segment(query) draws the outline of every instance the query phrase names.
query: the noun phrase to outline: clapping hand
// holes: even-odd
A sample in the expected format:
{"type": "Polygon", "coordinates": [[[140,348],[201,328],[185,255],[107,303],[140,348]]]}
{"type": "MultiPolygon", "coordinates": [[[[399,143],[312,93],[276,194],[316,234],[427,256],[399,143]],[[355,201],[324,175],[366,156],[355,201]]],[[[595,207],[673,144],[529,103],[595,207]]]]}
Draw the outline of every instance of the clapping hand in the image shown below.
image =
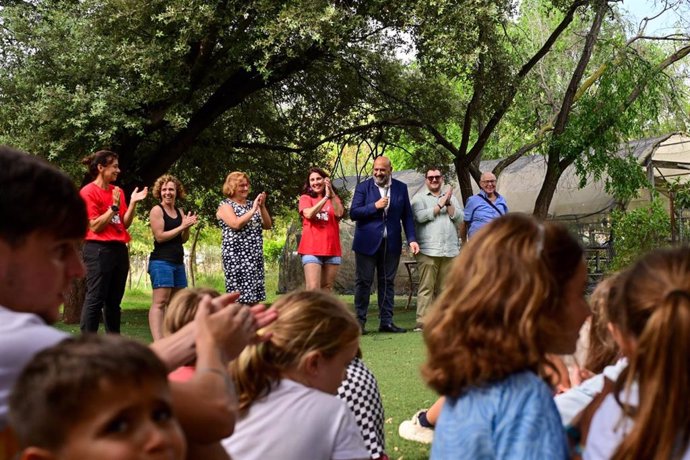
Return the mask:
{"type": "Polygon", "coordinates": [[[440,198],[438,203],[441,208],[445,206],[448,206],[451,202],[453,188],[449,186],[449,188],[445,194],[440,198]]]}
{"type": "Polygon", "coordinates": [[[120,205],[120,201],[121,191],[119,187],[114,187],[112,193],[112,195],[113,205],[118,206],[120,205]]]}
{"type": "Polygon", "coordinates": [[[132,193],[130,201],[130,204],[133,204],[146,198],[148,191],[148,187],[144,187],[141,191],[137,186],[134,191],[132,193]]]}
{"type": "Polygon", "coordinates": [[[182,217],[182,227],[184,228],[188,228],[197,223],[198,219],[198,215],[191,213],[193,212],[190,212],[185,215],[183,212],[182,217]]]}
{"type": "Polygon", "coordinates": [[[256,210],[261,207],[265,207],[266,192],[262,192],[257,195],[254,201],[253,206],[254,210],[256,210]]]}
{"type": "Polygon", "coordinates": [[[330,178],[324,178],[325,194],[325,198],[330,198],[333,194],[332,184],[331,183],[330,178]]]}
{"type": "Polygon", "coordinates": [[[254,336],[257,328],[257,322],[249,308],[242,304],[234,303],[238,297],[237,293],[228,293],[212,299],[208,294],[200,301],[195,319],[197,330],[197,352],[200,352],[199,348],[212,347],[222,351],[226,359],[231,360],[237,357],[254,336]]]}

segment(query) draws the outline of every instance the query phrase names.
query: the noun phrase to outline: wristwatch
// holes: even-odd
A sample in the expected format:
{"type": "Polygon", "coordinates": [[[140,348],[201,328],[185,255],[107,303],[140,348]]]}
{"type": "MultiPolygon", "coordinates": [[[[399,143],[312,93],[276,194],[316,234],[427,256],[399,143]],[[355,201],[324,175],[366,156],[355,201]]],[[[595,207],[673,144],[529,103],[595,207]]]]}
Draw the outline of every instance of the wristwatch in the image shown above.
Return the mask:
{"type": "Polygon", "coordinates": [[[117,205],[111,205],[110,209],[114,212],[117,213],[119,210],[119,206],[117,205]]]}

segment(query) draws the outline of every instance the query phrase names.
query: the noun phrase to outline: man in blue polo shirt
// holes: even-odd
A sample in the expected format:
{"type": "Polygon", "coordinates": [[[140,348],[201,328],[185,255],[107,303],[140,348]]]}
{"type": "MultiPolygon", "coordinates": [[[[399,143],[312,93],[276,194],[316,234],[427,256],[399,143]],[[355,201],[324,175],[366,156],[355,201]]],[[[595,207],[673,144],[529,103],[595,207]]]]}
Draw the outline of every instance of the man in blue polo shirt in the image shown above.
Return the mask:
{"type": "Polygon", "coordinates": [[[507,205],[503,197],[496,192],[496,176],[490,172],[485,172],[481,176],[479,185],[481,189],[479,193],[470,197],[465,204],[463,222],[460,229],[460,237],[463,244],[482,227],[494,219],[507,213],[508,209],[507,205]]]}

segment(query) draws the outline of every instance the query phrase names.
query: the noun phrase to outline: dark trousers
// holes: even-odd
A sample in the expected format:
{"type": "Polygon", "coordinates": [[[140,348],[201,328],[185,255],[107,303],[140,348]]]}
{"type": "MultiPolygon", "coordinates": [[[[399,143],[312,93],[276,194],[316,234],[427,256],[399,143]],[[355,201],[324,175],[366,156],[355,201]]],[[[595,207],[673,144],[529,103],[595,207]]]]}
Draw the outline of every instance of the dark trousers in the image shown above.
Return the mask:
{"type": "Polygon", "coordinates": [[[400,258],[400,248],[387,248],[387,239],[384,238],[376,253],[371,256],[355,252],[356,274],[355,295],[354,300],[358,320],[362,324],[366,323],[372,285],[375,271],[377,276],[378,290],[377,296],[379,311],[379,317],[380,325],[388,325],[392,323],[393,317],[394,293],[394,282],[400,258]]]}
{"type": "Polygon", "coordinates": [[[88,241],[84,244],[83,256],[87,271],[86,278],[86,294],[82,311],[80,328],[82,332],[97,332],[101,316],[103,319],[105,330],[109,333],[120,333],[121,312],[120,305],[125,289],[129,266],[128,248],[124,243],[116,243],[88,241]]]}

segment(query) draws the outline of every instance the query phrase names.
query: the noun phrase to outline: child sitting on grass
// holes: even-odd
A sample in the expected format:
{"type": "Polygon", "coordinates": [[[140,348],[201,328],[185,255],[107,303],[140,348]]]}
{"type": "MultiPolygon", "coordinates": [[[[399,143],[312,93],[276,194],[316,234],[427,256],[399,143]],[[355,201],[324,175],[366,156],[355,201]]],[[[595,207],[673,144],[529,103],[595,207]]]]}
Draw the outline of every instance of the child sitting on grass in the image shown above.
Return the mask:
{"type": "Polygon", "coordinates": [[[11,393],[9,418],[19,443],[21,460],[77,459],[82,460],[138,460],[158,458],[183,460],[186,450],[186,443],[181,429],[172,412],[170,390],[165,366],[147,346],[117,335],[85,335],[65,340],[38,353],[22,372],[11,393]]]}
{"type": "Polygon", "coordinates": [[[359,344],[360,327],[352,312],[341,302],[333,296],[320,291],[303,291],[286,294],[273,304],[278,313],[277,320],[264,329],[271,336],[267,342],[248,346],[230,366],[238,390],[240,415],[233,434],[222,443],[232,458],[247,460],[281,459],[286,460],[339,460],[366,459],[370,457],[352,413],[344,402],[335,397],[348,365],[356,355],[359,344]]]}
{"type": "Polygon", "coordinates": [[[424,336],[428,349],[428,358],[422,371],[428,384],[446,398],[435,429],[431,459],[569,459],[568,443],[553,399],[554,387],[543,377],[546,369],[552,366],[546,354],[570,354],[574,352],[581,326],[590,312],[584,298],[587,276],[583,249],[564,227],[553,223],[541,223],[526,215],[510,214],[488,223],[469,242],[455,261],[446,279],[446,288],[437,301],[424,329],[424,336]]]}

